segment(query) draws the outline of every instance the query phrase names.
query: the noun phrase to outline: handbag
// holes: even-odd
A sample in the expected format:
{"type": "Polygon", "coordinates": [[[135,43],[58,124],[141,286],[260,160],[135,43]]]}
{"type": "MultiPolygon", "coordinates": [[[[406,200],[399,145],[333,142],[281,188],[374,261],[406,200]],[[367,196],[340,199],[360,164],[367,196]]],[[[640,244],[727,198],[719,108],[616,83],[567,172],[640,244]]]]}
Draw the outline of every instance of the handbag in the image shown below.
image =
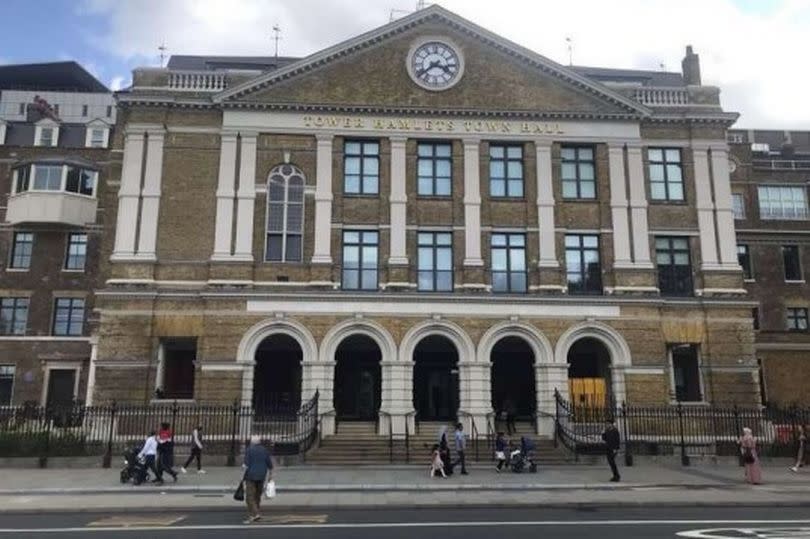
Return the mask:
{"type": "Polygon", "coordinates": [[[245,501],[245,492],[244,479],[239,482],[239,483],[237,488],[233,495],[233,499],[237,501],[245,501]]]}
{"type": "Polygon", "coordinates": [[[271,480],[267,482],[265,490],[266,497],[270,499],[276,497],[276,486],[274,480],[271,480]]]}
{"type": "Polygon", "coordinates": [[[496,460],[506,460],[505,454],[504,451],[497,451],[496,450],[495,455],[496,460]]]}
{"type": "Polygon", "coordinates": [[[753,451],[749,448],[745,448],[743,451],[742,457],[742,461],[746,464],[753,464],[756,460],[754,456],[753,451]]]}

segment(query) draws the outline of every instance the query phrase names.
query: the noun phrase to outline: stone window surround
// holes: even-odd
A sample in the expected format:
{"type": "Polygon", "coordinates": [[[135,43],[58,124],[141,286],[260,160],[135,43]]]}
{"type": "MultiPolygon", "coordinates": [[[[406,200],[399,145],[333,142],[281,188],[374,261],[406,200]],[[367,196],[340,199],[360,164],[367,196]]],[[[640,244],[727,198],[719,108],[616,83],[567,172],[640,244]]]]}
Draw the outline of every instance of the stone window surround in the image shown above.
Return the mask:
{"type": "Polygon", "coordinates": [[[265,249],[263,261],[273,263],[286,263],[299,264],[304,261],[303,252],[304,252],[305,206],[306,175],[297,167],[288,163],[274,166],[268,175],[266,193],[267,191],[266,204],[267,211],[265,219],[265,249]],[[290,201],[290,180],[295,176],[300,177],[302,181],[300,201],[293,201],[293,204],[301,204],[300,226],[298,230],[288,230],[289,223],[288,216],[290,201]],[[271,202],[283,202],[282,229],[270,231],[270,208],[271,202]],[[284,183],[284,198],[280,201],[270,201],[270,182],[273,174],[282,175],[284,183]],[[268,239],[271,233],[282,236],[281,260],[269,260],[269,243],[268,239]],[[300,239],[300,257],[296,260],[287,260],[287,240],[290,235],[297,235],[300,239]],[[285,165],[292,168],[291,174],[283,174],[282,169],[285,165]]]}
{"type": "Polygon", "coordinates": [[[78,399],[78,394],[81,375],[81,361],[47,361],[43,367],[43,381],[40,402],[41,406],[47,406],[48,389],[50,380],[50,374],[52,370],[71,370],[75,371],[73,397],[74,401],[78,399]]]}
{"type": "Polygon", "coordinates": [[[20,167],[18,166],[13,169],[12,176],[12,185],[11,196],[26,192],[34,192],[63,193],[72,196],[77,196],[91,198],[97,198],[99,179],[99,171],[88,168],[83,168],[70,163],[48,162],[37,163],[33,162],[22,167],[29,167],[28,188],[24,191],[18,191],[18,179],[20,167]],[[62,168],[60,189],[56,190],[40,189],[34,188],[34,184],[37,166],[58,166],[62,168]],[[84,172],[90,173],[93,178],[93,192],[89,195],[76,191],[69,191],[67,188],[67,182],[70,169],[79,169],[84,172]]]}
{"type": "MultiPolygon", "coordinates": [[[[0,369],[4,370],[9,369],[10,371],[11,384],[9,394],[9,402],[0,402],[0,406],[4,406],[11,405],[13,401],[15,384],[16,380],[16,365],[12,364],[0,364],[0,369]]],[[[3,372],[0,376],[7,377],[10,375],[3,372]]]]}
{"type": "Polygon", "coordinates": [[[30,309],[30,296],[11,295],[0,297],[0,308],[3,302],[10,302],[12,313],[12,329],[16,322],[22,321],[24,325],[22,333],[17,333],[13,331],[9,332],[0,331],[0,335],[9,336],[22,336],[26,335],[28,328],[28,317],[30,309]],[[18,320],[17,312],[18,310],[18,302],[22,300],[26,302],[24,309],[25,311],[24,320],[18,320]]]}
{"type": "Polygon", "coordinates": [[[88,309],[86,295],[85,293],[66,293],[54,291],[52,303],[52,313],[50,319],[50,335],[57,337],[80,337],[85,335],[86,325],[87,321],[86,319],[88,309]],[[58,305],[59,300],[70,300],[68,311],[67,333],[56,333],[57,315],[59,310],[58,305]],[[74,304],[76,300],[81,300],[82,304],[81,333],[77,334],[70,333],[70,326],[74,323],[74,304]]]}
{"type": "Polygon", "coordinates": [[[84,272],[86,268],[87,256],[88,256],[89,236],[86,232],[68,232],[66,235],[66,249],[62,271],[69,272],[84,272]],[[71,247],[72,245],[84,246],[84,254],[80,255],[71,255],[71,247]],[[82,262],[81,267],[69,267],[71,256],[80,257],[82,262]],[[84,236],[84,242],[78,242],[74,244],[72,240],[78,236],[84,236]]]}
{"type": "Polygon", "coordinates": [[[785,327],[787,331],[807,331],[808,329],[808,307],[800,307],[788,306],[785,310],[786,323],[785,327]],[[802,321],[805,327],[804,328],[800,327],[802,321]]]}
{"type": "Polygon", "coordinates": [[[50,147],[54,147],[58,146],[59,134],[59,123],[51,119],[47,118],[36,122],[35,129],[34,146],[43,146],[42,140],[43,130],[51,129],[51,142],[50,147]]]}
{"type": "Polygon", "coordinates": [[[28,271],[33,261],[33,249],[36,235],[32,232],[24,230],[16,230],[13,234],[11,246],[9,250],[9,258],[7,266],[7,271],[28,271]],[[31,238],[30,245],[31,253],[27,256],[28,260],[28,264],[24,266],[15,266],[14,262],[16,257],[17,243],[17,235],[30,234],[31,238]]]}
{"type": "Polygon", "coordinates": [[[670,400],[670,404],[692,405],[708,405],[706,397],[703,372],[701,348],[697,343],[668,343],[667,348],[667,354],[670,388],[672,397],[670,400]],[[698,382],[701,399],[697,401],[678,401],[676,397],[676,391],[673,355],[674,348],[680,345],[688,345],[696,347],[696,351],[698,374],[698,382]]]}
{"type": "Polygon", "coordinates": [[[91,122],[86,125],[86,129],[85,146],[88,148],[107,148],[109,144],[110,126],[104,122],[99,120],[97,121],[91,122]],[[94,131],[102,131],[101,145],[94,145],[94,131]]]}

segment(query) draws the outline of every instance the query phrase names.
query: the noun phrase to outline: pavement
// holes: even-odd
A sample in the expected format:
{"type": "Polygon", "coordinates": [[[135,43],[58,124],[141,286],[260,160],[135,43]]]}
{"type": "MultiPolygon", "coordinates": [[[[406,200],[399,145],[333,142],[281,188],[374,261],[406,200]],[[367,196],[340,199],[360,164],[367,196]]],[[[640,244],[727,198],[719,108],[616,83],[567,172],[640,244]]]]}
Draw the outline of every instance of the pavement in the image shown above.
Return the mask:
{"type": "MultiPolygon", "coordinates": [[[[468,476],[455,475],[447,479],[429,478],[425,466],[398,466],[341,468],[308,466],[280,467],[275,472],[278,496],[267,503],[274,508],[341,508],[352,507],[383,508],[393,506],[419,507],[522,506],[567,507],[626,507],[642,505],[697,506],[730,506],[745,504],[753,506],[810,507],[810,473],[793,474],[783,464],[764,467],[764,485],[752,486],[744,483],[742,467],[729,465],[706,465],[686,467],[669,464],[644,464],[622,468],[622,483],[610,483],[607,467],[586,465],[544,467],[536,474],[496,473],[491,465],[472,466],[468,476]]],[[[231,495],[241,476],[240,468],[209,468],[204,476],[191,472],[180,476],[177,484],[170,481],[161,486],[120,484],[118,469],[7,469],[0,471],[0,513],[33,512],[45,510],[84,511],[127,509],[145,511],[172,508],[202,511],[242,507],[231,495]]]]}

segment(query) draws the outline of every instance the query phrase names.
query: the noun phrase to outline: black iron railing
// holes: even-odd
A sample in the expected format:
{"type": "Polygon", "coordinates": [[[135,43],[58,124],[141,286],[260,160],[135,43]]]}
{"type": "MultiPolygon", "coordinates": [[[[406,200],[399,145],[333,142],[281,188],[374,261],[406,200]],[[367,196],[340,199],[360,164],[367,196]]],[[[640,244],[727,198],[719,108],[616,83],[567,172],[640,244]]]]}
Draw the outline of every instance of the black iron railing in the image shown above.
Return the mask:
{"type": "Polygon", "coordinates": [[[236,465],[236,454],[254,433],[274,446],[274,453],[280,455],[304,454],[317,440],[319,426],[318,405],[318,392],[294,413],[286,409],[275,413],[265,409],[258,415],[253,407],[236,403],[211,405],[173,402],[145,404],[113,404],[102,406],[66,405],[45,407],[28,405],[0,407],[0,455],[7,457],[34,457],[39,459],[40,466],[45,467],[50,457],[99,456],[105,466],[110,466],[112,456],[136,445],[141,445],[151,431],[157,431],[162,423],[169,423],[174,433],[176,446],[190,444],[192,432],[196,427],[201,427],[207,455],[227,455],[228,465],[236,465]]]}

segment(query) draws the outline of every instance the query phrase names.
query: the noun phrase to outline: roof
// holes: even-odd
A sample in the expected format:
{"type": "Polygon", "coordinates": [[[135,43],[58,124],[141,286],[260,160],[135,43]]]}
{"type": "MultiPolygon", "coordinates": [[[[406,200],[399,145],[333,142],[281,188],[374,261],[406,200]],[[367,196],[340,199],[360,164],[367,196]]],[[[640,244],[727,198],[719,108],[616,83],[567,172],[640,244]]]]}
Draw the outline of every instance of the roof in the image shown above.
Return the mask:
{"type": "Polygon", "coordinates": [[[0,65],[0,89],[11,90],[44,91],[94,93],[110,93],[109,89],[79,64],[73,61],[46,63],[0,65]]]}
{"type": "Polygon", "coordinates": [[[249,70],[270,71],[283,67],[300,59],[296,57],[252,56],[223,56],[171,55],[167,65],[168,69],[193,71],[214,70],[249,70]]]}
{"type": "Polygon", "coordinates": [[[593,80],[604,83],[636,83],[645,86],[674,87],[679,87],[686,86],[681,73],[675,72],[640,70],[620,69],[580,66],[569,66],[570,69],[593,80]]]}

